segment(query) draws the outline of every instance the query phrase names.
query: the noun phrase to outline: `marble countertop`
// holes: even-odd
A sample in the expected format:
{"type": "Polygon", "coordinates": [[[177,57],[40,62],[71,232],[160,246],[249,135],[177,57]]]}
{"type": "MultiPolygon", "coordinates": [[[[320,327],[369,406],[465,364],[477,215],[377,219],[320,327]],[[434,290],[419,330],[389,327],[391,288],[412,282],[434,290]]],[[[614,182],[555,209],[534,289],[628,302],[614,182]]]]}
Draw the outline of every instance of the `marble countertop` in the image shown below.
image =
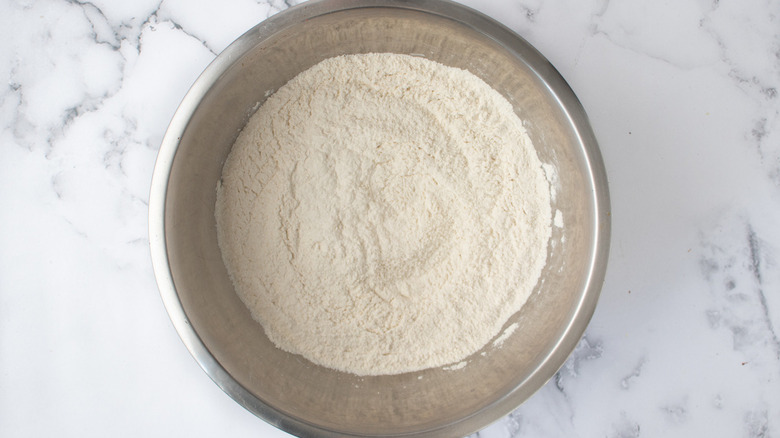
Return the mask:
{"type": "MultiPolygon", "coordinates": [[[[463,2],[499,20],[531,42],[556,66],[583,102],[599,140],[608,173],[612,200],[613,237],[608,270],[599,305],[582,341],[557,375],[516,411],[475,435],[484,438],[531,437],[670,437],[715,436],[767,437],[780,435],[780,74],[780,3],[761,0],[608,1],[510,0],[484,2],[469,0],[463,2]]],[[[288,436],[243,410],[206,377],[178,338],[160,300],[151,267],[147,233],[147,204],[151,174],[160,141],[173,112],[195,78],[231,41],[263,19],[290,6],[283,0],[228,0],[224,1],[146,0],[43,1],[11,0],[0,2],[0,410],[0,436],[288,436]]]]}

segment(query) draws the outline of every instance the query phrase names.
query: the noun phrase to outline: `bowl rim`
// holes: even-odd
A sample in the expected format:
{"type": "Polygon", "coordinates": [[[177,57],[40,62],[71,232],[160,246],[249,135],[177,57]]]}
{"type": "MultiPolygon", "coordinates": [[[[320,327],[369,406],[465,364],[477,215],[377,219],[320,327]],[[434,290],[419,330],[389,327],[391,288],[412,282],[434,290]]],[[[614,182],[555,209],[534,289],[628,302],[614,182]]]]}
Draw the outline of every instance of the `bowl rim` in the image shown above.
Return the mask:
{"type": "Polygon", "coordinates": [[[593,188],[590,201],[595,206],[593,221],[593,245],[583,294],[561,338],[530,376],[501,398],[468,416],[435,429],[395,435],[374,435],[379,436],[450,436],[454,433],[466,435],[481,429],[508,414],[542,387],[562,366],[581,338],[594,312],[605,276],[611,234],[610,203],[605,167],[597,142],[583,107],[571,88],[552,64],[524,39],[499,22],[469,7],[447,0],[312,0],[283,11],[259,23],[238,38],[213,60],[191,86],[174,114],[163,138],[154,167],[149,198],[149,240],[153,269],[163,303],[176,330],[186,347],[202,369],[223,391],[250,412],[281,430],[299,436],[343,437],[356,435],[328,430],[288,415],[263,402],[241,385],[221,366],[202,341],[188,319],[175,287],[168,258],[165,231],[165,208],[169,177],[180,140],[191,118],[204,97],[218,79],[238,59],[255,45],[287,27],[322,15],[354,9],[377,8],[394,8],[435,15],[459,22],[488,37],[516,56],[521,57],[557,99],[579,139],[593,188]]]}

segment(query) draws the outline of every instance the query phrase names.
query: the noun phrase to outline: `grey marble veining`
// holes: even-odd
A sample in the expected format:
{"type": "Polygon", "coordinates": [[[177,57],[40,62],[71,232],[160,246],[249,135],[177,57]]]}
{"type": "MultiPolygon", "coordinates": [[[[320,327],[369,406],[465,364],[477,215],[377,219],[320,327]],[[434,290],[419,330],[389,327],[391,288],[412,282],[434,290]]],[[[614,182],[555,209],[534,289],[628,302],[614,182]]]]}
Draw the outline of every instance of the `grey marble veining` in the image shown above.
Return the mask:
{"type": "MultiPolygon", "coordinates": [[[[538,47],[572,85],[589,114],[606,162],[612,197],[613,243],[602,298],[588,330],[565,365],[538,393],[511,414],[473,436],[484,438],[547,437],[735,436],[770,437],[780,433],[780,191],[780,3],[757,0],[681,1],[672,5],[653,1],[469,0],[463,2],[499,20],[538,47]]],[[[157,148],[173,112],[195,78],[231,41],[258,22],[298,2],[241,0],[196,3],[182,0],[10,1],[0,4],[0,226],[0,436],[223,436],[287,436],[244,411],[205,377],[175,334],[158,296],[149,260],[146,217],[149,185],[157,148]]]]}

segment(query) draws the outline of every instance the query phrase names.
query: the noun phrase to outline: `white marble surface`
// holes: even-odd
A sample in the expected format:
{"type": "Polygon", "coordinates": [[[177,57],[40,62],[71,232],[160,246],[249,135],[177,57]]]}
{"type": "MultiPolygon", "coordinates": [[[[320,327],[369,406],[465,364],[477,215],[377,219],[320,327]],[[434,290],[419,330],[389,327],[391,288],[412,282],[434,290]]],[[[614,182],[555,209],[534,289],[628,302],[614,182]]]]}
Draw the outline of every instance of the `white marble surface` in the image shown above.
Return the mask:
{"type": "MultiPolygon", "coordinates": [[[[612,194],[613,241],[607,276],[599,306],[582,342],[556,377],[514,413],[475,435],[484,438],[529,437],[767,437],[780,435],[780,23],[780,2],[765,0],[608,1],[508,0],[485,2],[464,2],[498,19],[529,40],[552,61],[582,100],[602,147],[612,194]]],[[[0,366],[0,436],[286,436],[242,409],[206,377],[179,340],[160,301],[151,269],[147,235],[147,198],[156,151],[171,115],[191,83],[216,54],[251,26],[288,6],[286,1],[237,0],[219,1],[151,0],[37,1],[7,0],[0,2],[0,366]]]]}

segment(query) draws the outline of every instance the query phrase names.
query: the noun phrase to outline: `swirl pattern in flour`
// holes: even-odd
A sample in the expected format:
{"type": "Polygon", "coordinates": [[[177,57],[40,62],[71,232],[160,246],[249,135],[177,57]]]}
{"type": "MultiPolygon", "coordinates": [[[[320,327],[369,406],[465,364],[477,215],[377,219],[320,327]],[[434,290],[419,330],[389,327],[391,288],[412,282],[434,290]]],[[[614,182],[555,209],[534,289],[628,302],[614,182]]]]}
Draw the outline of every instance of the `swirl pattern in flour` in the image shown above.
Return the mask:
{"type": "Polygon", "coordinates": [[[477,351],[495,337],[507,319],[521,308],[536,284],[546,260],[551,220],[549,186],[531,141],[507,100],[471,73],[420,58],[394,54],[364,54],[330,58],[305,71],[277,91],[256,112],[238,138],[224,166],[216,210],[219,241],[224,260],[239,295],[271,340],[280,348],[324,366],[361,375],[395,374],[450,364],[477,351]]]}

